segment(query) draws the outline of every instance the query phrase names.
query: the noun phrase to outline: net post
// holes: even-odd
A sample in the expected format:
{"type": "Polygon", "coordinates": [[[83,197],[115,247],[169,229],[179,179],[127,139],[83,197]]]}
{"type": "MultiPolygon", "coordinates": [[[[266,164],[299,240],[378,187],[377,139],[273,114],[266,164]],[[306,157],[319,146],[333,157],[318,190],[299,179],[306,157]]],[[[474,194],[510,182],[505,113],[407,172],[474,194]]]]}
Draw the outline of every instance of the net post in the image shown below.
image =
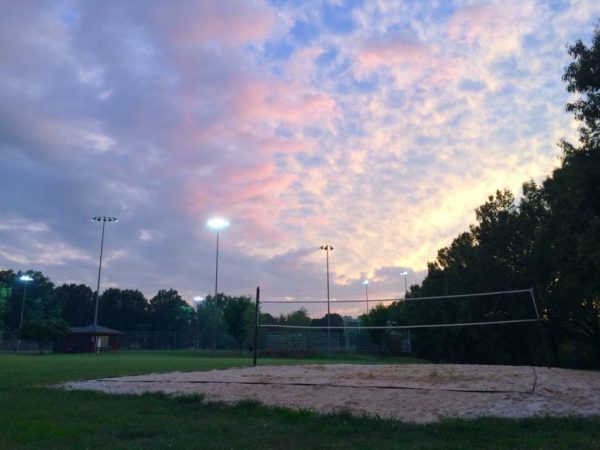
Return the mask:
{"type": "Polygon", "coordinates": [[[257,366],[257,354],[258,332],[259,309],[260,303],[260,288],[261,287],[257,286],[256,291],[256,298],[255,315],[254,332],[253,355],[253,366],[257,366]]]}
{"type": "Polygon", "coordinates": [[[534,288],[530,287],[529,291],[534,308],[537,320],[538,327],[542,344],[544,348],[545,357],[544,358],[547,366],[549,369],[551,365],[550,362],[550,349],[547,342],[545,332],[539,312],[536,301],[534,293],[534,288]]]}

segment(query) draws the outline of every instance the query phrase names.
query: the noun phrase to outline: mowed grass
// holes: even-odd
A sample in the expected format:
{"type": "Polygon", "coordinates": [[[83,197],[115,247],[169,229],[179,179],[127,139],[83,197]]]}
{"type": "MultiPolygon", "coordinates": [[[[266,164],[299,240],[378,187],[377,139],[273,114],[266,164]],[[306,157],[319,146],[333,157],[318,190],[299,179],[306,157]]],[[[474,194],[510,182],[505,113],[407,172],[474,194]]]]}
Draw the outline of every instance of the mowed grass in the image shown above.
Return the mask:
{"type": "MultiPolygon", "coordinates": [[[[87,355],[0,355],[0,449],[162,449],[166,448],[235,449],[463,449],[471,448],[501,449],[571,449],[600,448],[600,418],[545,418],[521,420],[492,419],[466,420],[445,420],[437,424],[415,425],[396,421],[339,414],[320,415],[308,412],[264,407],[251,401],[232,406],[204,402],[201,397],[169,397],[161,395],[114,396],[91,392],[67,391],[45,387],[49,384],[70,380],[153,372],[201,370],[246,366],[252,362],[248,358],[212,357],[193,352],[172,351],[87,355]]],[[[402,361],[355,358],[348,360],[336,358],[335,362],[370,363],[396,363],[402,361]]],[[[283,364],[312,362],[307,360],[268,360],[260,363],[283,364]]]]}

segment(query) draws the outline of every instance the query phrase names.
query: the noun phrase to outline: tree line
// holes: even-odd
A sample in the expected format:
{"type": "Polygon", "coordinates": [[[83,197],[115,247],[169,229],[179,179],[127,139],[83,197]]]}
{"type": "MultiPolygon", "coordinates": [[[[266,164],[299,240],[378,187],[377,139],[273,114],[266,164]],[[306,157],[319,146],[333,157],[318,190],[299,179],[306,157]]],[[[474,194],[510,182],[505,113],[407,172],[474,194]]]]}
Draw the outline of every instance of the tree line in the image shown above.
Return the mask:
{"type": "MultiPolygon", "coordinates": [[[[241,296],[235,297],[219,294],[215,297],[209,295],[194,308],[185,301],[175,289],[161,290],[149,300],[139,290],[108,288],[99,296],[98,311],[98,324],[124,332],[166,332],[175,331],[188,337],[188,345],[205,348],[216,347],[217,342],[228,347],[236,346],[241,349],[250,336],[253,322],[254,306],[250,297],[241,296]]],[[[59,319],[72,327],[89,325],[93,322],[95,303],[95,298],[93,290],[84,284],[64,284],[57,287],[40,271],[15,272],[11,270],[0,270],[0,331],[17,332],[21,325],[21,312],[23,304],[23,327],[27,328],[30,321],[37,323],[59,319]],[[19,279],[26,274],[33,280],[25,283],[19,279]]]]}

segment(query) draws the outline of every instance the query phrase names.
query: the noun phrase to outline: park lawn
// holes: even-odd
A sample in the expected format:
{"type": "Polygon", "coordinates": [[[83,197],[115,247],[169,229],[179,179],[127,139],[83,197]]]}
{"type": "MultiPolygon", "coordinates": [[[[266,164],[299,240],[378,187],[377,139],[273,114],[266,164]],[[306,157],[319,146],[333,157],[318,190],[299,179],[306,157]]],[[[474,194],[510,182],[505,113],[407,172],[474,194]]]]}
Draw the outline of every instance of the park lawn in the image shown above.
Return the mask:
{"type": "MultiPolygon", "coordinates": [[[[236,449],[413,449],[516,448],[547,449],[600,448],[600,418],[543,418],[520,420],[495,419],[461,420],[445,420],[437,424],[415,425],[395,421],[338,414],[320,415],[309,412],[264,407],[254,402],[246,402],[233,406],[204,402],[200,396],[168,397],[163,395],[115,396],[92,392],[68,391],[44,387],[49,384],[69,380],[176,370],[204,370],[250,365],[250,358],[212,357],[194,352],[174,351],[170,352],[145,352],[93,355],[0,355],[0,449],[94,449],[177,448],[236,449]]],[[[269,360],[273,364],[306,363],[310,361],[269,360]]],[[[348,362],[391,362],[355,357],[348,362]]],[[[344,362],[344,358],[337,358],[335,362],[344,362]]]]}

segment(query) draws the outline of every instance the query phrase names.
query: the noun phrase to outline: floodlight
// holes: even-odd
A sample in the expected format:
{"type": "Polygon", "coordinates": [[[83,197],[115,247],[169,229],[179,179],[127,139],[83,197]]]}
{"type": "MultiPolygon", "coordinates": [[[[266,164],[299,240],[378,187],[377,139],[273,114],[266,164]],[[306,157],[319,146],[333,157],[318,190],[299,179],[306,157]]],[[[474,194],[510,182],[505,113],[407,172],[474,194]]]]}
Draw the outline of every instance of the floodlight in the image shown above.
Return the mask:
{"type": "Polygon", "coordinates": [[[218,230],[228,227],[231,223],[229,221],[223,218],[215,217],[217,218],[212,218],[207,221],[207,226],[213,229],[218,230]]]}

